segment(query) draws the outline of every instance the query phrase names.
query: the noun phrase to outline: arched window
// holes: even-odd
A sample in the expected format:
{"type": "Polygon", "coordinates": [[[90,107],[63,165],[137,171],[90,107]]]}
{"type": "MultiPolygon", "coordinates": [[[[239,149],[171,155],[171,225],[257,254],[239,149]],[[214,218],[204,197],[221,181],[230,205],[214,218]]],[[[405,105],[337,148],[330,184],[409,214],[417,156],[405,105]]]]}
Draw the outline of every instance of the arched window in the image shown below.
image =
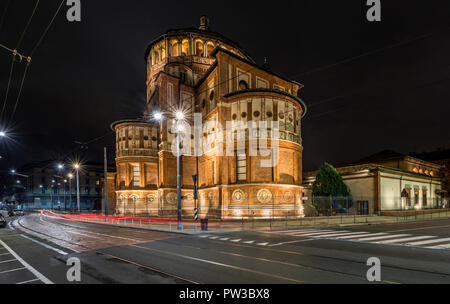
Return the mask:
{"type": "Polygon", "coordinates": [[[189,52],[189,41],[188,39],[184,39],[182,42],[182,56],[186,56],[190,55],[189,52]]]}
{"type": "Polygon", "coordinates": [[[244,90],[248,89],[248,83],[246,81],[242,80],[240,81],[239,82],[239,90],[244,90]]]}
{"type": "Polygon", "coordinates": [[[195,55],[198,56],[203,56],[204,52],[204,46],[203,41],[199,40],[196,40],[195,44],[196,50],[195,55]]]}
{"type": "Polygon", "coordinates": [[[172,40],[171,43],[171,54],[169,55],[174,56],[179,56],[178,47],[179,44],[177,40],[172,40]]]}
{"type": "Polygon", "coordinates": [[[212,42],[208,42],[207,45],[207,57],[210,57],[215,47],[213,43],[212,42]]]}

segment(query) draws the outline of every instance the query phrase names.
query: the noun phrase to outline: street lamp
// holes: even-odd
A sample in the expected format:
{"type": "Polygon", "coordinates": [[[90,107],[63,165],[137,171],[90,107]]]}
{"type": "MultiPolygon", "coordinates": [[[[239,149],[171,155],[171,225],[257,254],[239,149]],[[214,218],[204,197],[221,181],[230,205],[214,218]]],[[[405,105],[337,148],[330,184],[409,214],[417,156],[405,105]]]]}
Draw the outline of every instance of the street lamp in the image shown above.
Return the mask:
{"type": "MultiPolygon", "coordinates": [[[[181,198],[182,198],[181,193],[181,159],[180,142],[180,138],[179,133],[176,139],[177,163],[177,212],[178,230],[182,230],[182,219],[181,198]]],[[[176,111],[175,116],[177,123],[177,129],[178,133],[184,131],[184,126],[181,124],[185,117],[184,113],[181,111],[176,111]]],[[[163,119],[163,115],[159,112],[154,114],[155,120],[160,121],[163,119]]]]}
{"type": "Polygon", "coordinates": [[[73,166],[76,171],[77,189],[77,202],[78,212],[81,213],[80,199],[79,184],[79,173],[80,165],[77,163],[76,162],[73,166]]]}
{"type": "Polygon", "coordinates": [[[4,131],[0,131],[0,137],[6,137],[6,133],[4,131]]]}
{"type": "Polygon", "coordinates": [[[72,201],[72,194],[71,183],[73,176],[73,174],[71,173],[68,174],[69,182],[69,194],[70,194],[69,198],[70,208],[71,212],[73,212],[72,201]]]}

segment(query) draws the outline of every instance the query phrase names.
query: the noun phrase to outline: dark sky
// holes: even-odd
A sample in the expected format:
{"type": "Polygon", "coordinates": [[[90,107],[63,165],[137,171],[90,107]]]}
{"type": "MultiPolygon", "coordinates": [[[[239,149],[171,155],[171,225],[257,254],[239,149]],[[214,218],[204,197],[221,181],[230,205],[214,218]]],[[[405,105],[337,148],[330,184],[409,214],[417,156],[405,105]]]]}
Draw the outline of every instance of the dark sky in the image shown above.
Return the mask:
{"type": "MultiPolygon", "coordinates": [[[[66,19],[67,8],[65,4],[49,32],[33,57],[16,115],[9,125],[11,138],[3,139],[1,169],[7,169],[31,161],[57,157],[77,147],[72,141],[87,141],[106,134],[112,121],[140,116],[145,106],[145,65],[143,57],[146,44],[170,28],[198,26],[200,14],[210,15],[212,29],[241,44],[259,64],[267,56],[272,70],[305,84],[300,96],[309,107],[303,126],[305,170],[315,169],[326,160],[337,166],[385,149],[392,149],[403,153],[427,151],[450,146],[449,123],[450,97],[450,1],[382,1],[382,22],[371,23],[366,21],[366,0],[338,1],[300,0],[292,1],[143,1],[82,0],[82,22],[70,24],[66,19]]],[[[0,44],[15,46],[36,2],[28,0],[12,0],[9,5],[0,33],[0,44]]],[[[50,20],[60,1],[41,1],[19,51],[28,55],[50,20]]],[[[107,145],[113,158],[114,136],[110,135],[90,146],[84,158],[91,161],[102,161],[102,147],[107,145]]],[[[7,51],[0,49],[0,101],[2,106],[12,57],[7,51]]],[[[25,64],[16,64],[6,110],[7,118],[11,113],[25,64]]],[[[4,10],[7,0],[0,0],[0,17],[4,10]]]]}

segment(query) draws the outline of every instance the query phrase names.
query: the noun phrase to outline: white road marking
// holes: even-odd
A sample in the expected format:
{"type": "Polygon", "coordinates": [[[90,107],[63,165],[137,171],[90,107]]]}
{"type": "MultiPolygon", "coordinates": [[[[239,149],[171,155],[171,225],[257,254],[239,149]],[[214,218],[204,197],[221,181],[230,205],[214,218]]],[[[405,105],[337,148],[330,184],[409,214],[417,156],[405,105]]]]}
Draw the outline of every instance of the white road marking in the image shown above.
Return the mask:
{"type": "Polygon", "coordinates": [[[205,238],[211,236],[209,235],[201,235],[198,237],[205,238]]]}
{"type": "Polygon", "coordinates": [[[434,238],[434,236],[418,236],[414,237],[410,237],[397,239],[392,239],[384,241],[377,242],[380,243],[387,244],[394,243],[398,243],[407,241],[420,240],[434,238]]]}
{"type": "Polygon", "coordinates": [[[9,253],[4,253],[0,254],[0,256],[9,255],[11,254],[9,253]]]}
{"type": "Polygon", "coordinates": [[[355,236],[356,235],[350,235],[346,236],[336,237],[338,239],[352,239],[354,238],[356,240],[361,238],[364,237],[372,236],[387,235],[387,233],[366,233],[368,234],[363,234],[355,236]]]}
{"type": "Polygon", "coordinates": [[[430,247],[426,247],[426,248],[435,249],[439,249],[450,248],[450,244],[444,244],[442,245],[438,245],[430,247]]]}
{"type": "Polygon", "coordinates": [[[248,244],[252,244],[256,241],[252,240],[250,241],[246,241],[242,243],[248,244]]]}
{"type": "Polygon", "coordinates": [[[208,238],[212,239],[217,239],[218,237],[219,236],[215,236],[211,237],[208,238]]]}
{"type": "Polygon", "coordinates": [[[47,284],[53,284],[53,282],[51,281],[39,272],[26,262],[18,255],[5,243],[1,240],[0,239],[0,244],[12,254],[19,262],[31,272],[40,280],[44,283],[47,284]]]}
{"type": "Polygon", "coordinates": [[[336,232],[332,230],[312,230],[310,231],[306,231],[290,233],[285,233],[285,235],[300,236],[309,234],[314,233],[327,233],[336,232]]]}
{"type": "Polygon", "coordinates": [[[427,240],[423,241],[409,242],[405,244],[416,246],[422,245],[426,245],[435,243],[446,242],[450,242],[450,238],[437,238],[439,239],[427,240]]]}
{"type": "Polygon", "coordinates": [[[294,233],[299,232],[316,231],[320,231],[316,229],[301,229],[299,230],[289,230],[275,231],[271,231],[266,233],[294,233]]]}
{"type": "MultiPolygon", "coordinates": [[[[308,237],[311,236],[324,235],[329,234],[334,231],[330,231],[332,232],[319,232],[309,233],[298,235],[296,234],[292,236],[304,236],[308,237]]],[[[336,231],[333,233],[338,233],[347,232],[349,231],[336,231]]]]}
{"type": "Polygon", "coordinates": [[[226,241],[230,239],[231,238],[222,238],[218,240],[225,241],[226,241]]]}
{"type": "Polygon", "coordinates": [[[269,247],[277,246],[287,244],[293,243],[306,242],[317,240],[318,239],[308,239],[304,240],[299,240],[293,241],[283,242],[275,244],[268,245],[270,246],[269,247]]]}
{"type": "Polygon", "coordinates": [[[266,242],[264,243],[257,243],[258,246],[266,246],[270,243],[266,242]]]}
{"type": "Polygon", "coordinates": [[[401,237],[412,236],[409,234],[399,234],[395,235],[386,235],[374,237],[367,237],[355,239],[355,241],[371,241],[384,239],[388,239],[401,237]]]}
{"type": "Polygon", "coordinates": [[[40,279],[32,279],[34,280],[29,280],[17,283],[15,284],[24,284],[37,281],[40,279]]]}
{"type": "Polygon", "coordinates": [[[0,272],[0,274],[9,273],[9,272],[13,272],[26,269],[26,267],[20,267],[22,268],[18,268],[10,270],[0,272]]]}
{"type": "Polygon", "coordinates": [[[234,240],[229,240],[232,242],[239,242],[243,239],[236,239],[234,240]]]}
{"type": "Polygon", "coordinates": [[[64,255],[68,255],[68,253],[62,250],[58,249],[46,244],[31,238],[22,234],[21,235],[22,237],[40,245],[46,248],[54,251],[60,254],[64,255]]]}
{"type": "Polygon", "coordinates": [[[12,261],[17,261],[17,259],[9,259],[11,260],[0,261],[0,264],[14,262],[12,261]]]}
{"type": "Polygon", "coordinates": [[[15,229],[12,225],[12,224],[11,220],[8,224],[8,228],[11,230],[15,230],[15,229]]]}
{"type": "Polygon", "coordinates": [[[314,237],[319,238],[326,238],[331,237],[346,236],[352,235],[356,236],[360,234],[364,234],[368,232],[344,232],[342,233],[334,233],[323,235],[314,236],[314,237]]]}

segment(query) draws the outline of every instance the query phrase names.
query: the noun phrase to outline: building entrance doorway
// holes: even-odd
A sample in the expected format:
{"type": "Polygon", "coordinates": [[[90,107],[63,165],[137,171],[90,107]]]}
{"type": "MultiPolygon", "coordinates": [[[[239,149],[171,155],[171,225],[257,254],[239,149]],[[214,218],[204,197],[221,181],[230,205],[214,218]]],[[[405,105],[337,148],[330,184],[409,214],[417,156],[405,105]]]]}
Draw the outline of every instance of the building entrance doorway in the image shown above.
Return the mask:
{"type": "Polygon", "coordinates": [[[357,209],[358,215],[367,215],[369,214],[369,210],[368,201],[357,201],[357,209]]]}

